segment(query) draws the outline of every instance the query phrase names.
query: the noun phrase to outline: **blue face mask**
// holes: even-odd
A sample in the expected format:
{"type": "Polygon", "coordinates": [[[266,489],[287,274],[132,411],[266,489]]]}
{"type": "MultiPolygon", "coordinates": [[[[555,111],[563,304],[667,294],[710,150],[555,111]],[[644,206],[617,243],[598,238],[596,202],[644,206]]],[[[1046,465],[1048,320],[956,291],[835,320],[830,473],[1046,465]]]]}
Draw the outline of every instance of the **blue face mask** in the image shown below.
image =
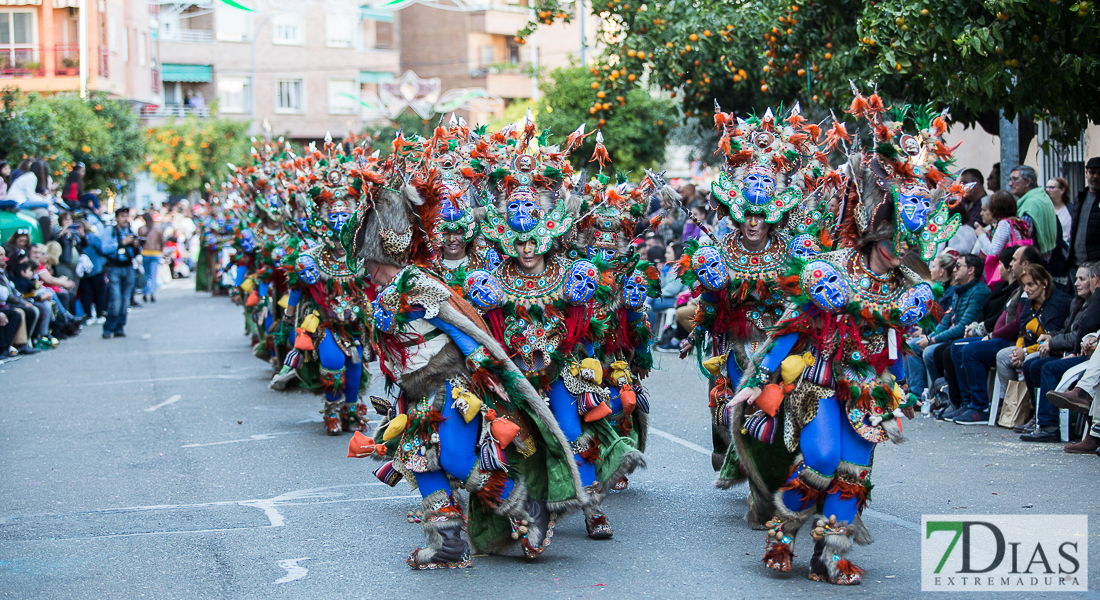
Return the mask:
{"type": "Polygon", "coordinates": [[[830,263],[818,260],[806,265],[803,271],[802,279],[804,287],[808,287],[810,296],[814,302],[824,309],[832,311],[840,311],[845,307],[849,293],[847,284],[841,273],[830,263]]]}
{"type": "Polygon", "coordinates": [[[540,210],[539,206],[533,194],[525,193],[518,193],[507,203],[507,219],[509,224],[514,231],[521,232],[526,232],[535,228],[538,223],[540,210]]]}
{"type": "Polygon", "coordinates": [[[595,265],[586,260],[577,260],[572,266],[566,277],[564,288],[565,299],[571,303],[578,304],[586,302],[592,298],[596,289],[599,272],[595,265]]]}
{"type": "Polygon", "coordinates": [[[504,291],[490,272],[482,269],[476,269],[467,274],[464,284],[464,293],[475,307],[482,310],[491,310],[501,305],[504,300],[504,291]]]}
{"type": "Polygon", "coordinates": [[[728,279],[727,270],[718,249],[712,246],[706,246],[699,248],[692,257],[691,264],[700,282],[707,288],[711,290],[718,290],[725,287],[728,279]]]}
{"type": "Polygon", "coordinates": [[[648,281],[642,272],[638,271],[634,271],[625,280],[623,286],[623,297],[624,303],[629,309],[637,310],[643,306],[647,295],[648,287],[648,281]]]}
{"type": "Polygon", "coordinates": [[[764,173],[751,171],[743,177],[742,184],[744,191],[744,195],[750,204],[761,206],[765,205],[770,201],[774,194],[776,186],[775,178],[764,173]]]}
{"type": "Polygon", "coordinates": [[[498,251],[494,248],[488,248],[485,253],[484,259],[486,264],[487,271],[495,271],[500,266],[502,259],[498,251]]]}
{"type": "Polygon", "coordinates": [[[335,232],[340,232],[350,219],[350,213],[346,212],[330,212],[327,216],[330,225],[335,232]]]}
{"type": "Polygon", "coordinates": [[[242,248],[245,253],[251,253],[255,250],[254,235],[251,230],[243,230],[241,236],[241,244],[242,248]]]}
{"type": "Polygon", "coordinates": [[[930,199],[922,195],[912,194],[899,194],[898,205],[902,221],[906,229],[912,232],[916,232],[924,228],[928,221],[928,216],[931,211],[931,203],[930,199]]]}
{"type": "Polygon", "coordinates": [[[793,238],[789,244],[788,251],[791,256],[803,259],[808,259],[813,256],[820,254],[820,247],[817,237],[807,234],[801,234],[793,238]]]}
{"type": "Polygon", "coordinates": [[[934,299],[934,295],[930,286],[924,283],[921,283],[905,291],[899,299],[898,303],[901,314],[901,325],[911,325],[921,320],[928,314],[930,306],[934,299]]]}
{"type": "Polygon", "coordinates": [[[313,258],[309,256],[301,256],[297,261],[299,276],[306,284],[311,285],[317,283],[319,276],[319,272],[313,258]]]}
{"type": "Polygon", "coordinates": [[[593,259],[598,258],[605,262],[609,262],[615,259],[616,253],[615,249],[601,248],[589,246],[587,249],[587,254],[589,259],[593,259]]]}

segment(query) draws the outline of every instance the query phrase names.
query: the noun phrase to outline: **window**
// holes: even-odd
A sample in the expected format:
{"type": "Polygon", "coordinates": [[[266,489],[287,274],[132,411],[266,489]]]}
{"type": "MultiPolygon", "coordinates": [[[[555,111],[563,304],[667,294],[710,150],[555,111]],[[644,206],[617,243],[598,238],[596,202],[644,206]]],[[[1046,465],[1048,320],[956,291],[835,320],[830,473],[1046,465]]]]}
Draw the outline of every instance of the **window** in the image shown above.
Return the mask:
{"type": "Polygon", "coordinates": [[[40,67],[35,43],[36,25],[34,12],[24,12],[2,11],[0,15],[0,70],[25,69],[36,69],[40,67]]]}
{"type": "Polygon", "coordinates": [[[147,37],[146,33],[143,32],[138,35],[137,49],[137,53],[139,65],[144,66],[146,65],[146,53],[147,37]]]}
{"type": "Polygon", "coordinates": [[[357,101],[359,89],[359,85],[357,81],[352,79],[330,79],[328,82],[328,110],[330,114],[356,114],[359,110],[359,102],[357,101]]]}
{"type": "Polygon", "coordinates": [[[281,13],[272,18],[273,36],[273,43],[283,45],[300,45],[304,43],[303,29],[300,15],[293,13],[281,13]]]}
{"type": "Polygon", "coordinates": [[[394,31],[392,22],[377,21],[375,25],[375,47],[379,49],[392,49],[394,44],[394,31]]]}
{"type": "Polygon", "coordinates": [[[304,104],[302,96],[303,90],[303,79],[276,79],[277,94],[276,99],[276,112],[291,113],[302,113],[304,104]]]}
{"type": "Polygon", "coordinates": [[[251,111],[251,87],[249,77],[243,77],[223,76],[218,78],[218,88],[219,110],[224,113],[247,113],[251,111]]]}
{"type": "Polygon", "coordinates": [[[124,62],[129,62],[129,38],[130,28],[125,26],[122,30],[121,44],[121,48],[120,53],[124,62]]]}
{"type": "Polygon", "coordinates": [[[354,43],[354,34],[355,20],[344,15],[330,14],[326,14],[326,35],[328,47],[349,48],[353,47],[354,43]]]}
{"type": "Polygon", "coordinates": [[[492,46],[485,45],[480,47],[480,60],[479,67],[487,67],[493,64],[493,57],[494,55],[492,46]]]}
{"type": "Polygon", "coordinates": [[[251,20],[250,13],[217,2],[215,9],[216,38],[220,41],[247,42],[251,40],[251,20]]]}

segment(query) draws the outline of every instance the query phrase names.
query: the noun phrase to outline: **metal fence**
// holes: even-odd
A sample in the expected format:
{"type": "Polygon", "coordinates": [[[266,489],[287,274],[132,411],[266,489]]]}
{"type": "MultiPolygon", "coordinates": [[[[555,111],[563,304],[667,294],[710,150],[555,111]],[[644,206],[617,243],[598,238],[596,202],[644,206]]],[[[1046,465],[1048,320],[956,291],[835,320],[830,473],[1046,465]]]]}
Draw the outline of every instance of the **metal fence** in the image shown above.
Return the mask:
{"type": "MultiPolygon", "coordinates": [[[[1049,151],[1043,152],[1040,146],[1040,154],[1042,158],[1041,173],[1043,181],[1038,183],[1042,185],[1048,180],[1055,177],[1064,177],[1069,184],[1069,200],[1073,201],[1078,193],[1085,187],[1084,166],[1087,159],[1087,148],[1088,144],[1087,131],[1083,131],[1078,144],[1064,145],[1050,141],[1048,145],[1049,151]]],[[[1038,122],[1038,139],[1040,143],[1049,139],[1050,127],[1046,122],[1038,122]]]]}

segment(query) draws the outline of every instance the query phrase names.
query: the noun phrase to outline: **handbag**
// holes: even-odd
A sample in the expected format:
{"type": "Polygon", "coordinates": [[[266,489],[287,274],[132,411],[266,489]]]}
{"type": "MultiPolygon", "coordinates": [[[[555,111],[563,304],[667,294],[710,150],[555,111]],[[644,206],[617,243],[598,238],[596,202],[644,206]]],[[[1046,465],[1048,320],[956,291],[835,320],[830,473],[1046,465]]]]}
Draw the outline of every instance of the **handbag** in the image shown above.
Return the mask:
{"type": "Polygon", "coordinates": [[[1014,380],[1009,382],[1005,391],[1005,395],[997,421],[997,426],[1012,428],[1024,425],[1030,417],[1033,409],[1030,397],[1030,392],[1023,381],[1014,380]]]}

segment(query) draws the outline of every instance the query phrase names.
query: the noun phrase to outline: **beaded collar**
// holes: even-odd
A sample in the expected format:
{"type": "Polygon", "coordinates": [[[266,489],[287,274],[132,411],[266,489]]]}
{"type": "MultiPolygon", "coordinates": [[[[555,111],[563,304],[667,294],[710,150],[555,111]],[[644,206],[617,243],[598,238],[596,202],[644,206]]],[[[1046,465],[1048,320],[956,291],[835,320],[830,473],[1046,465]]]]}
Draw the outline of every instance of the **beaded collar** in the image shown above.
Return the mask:
{"type": "Polygon", "coordinates": [[[851,250],[845,265],[848,278],[854,292],[864,304],[870,303],[877,306],[883,314],[888,314],[889,306],[895,303],[905,287],[897,278],[899,271],[895,269],[885,276],[875,274],[869,267],[866,256],[861,252],[851,250]]]}
{"type": "Polygon", "coordinates": [[[506,296],[509,301],[526,305],[530,305],[542,302],[551,302],[560,298],[560,291],[565,279],[564,275],[568,266],[565,259],[557,254],[548,258],[545,269],[537,275],[528,275],[519,270],[515,260],[508,260],[499,267],[495,274],[506,296]]]}
{"type": "Polygon", "coordinates": [[[787,251],[790,239],[788,235],[780,231],[775,231],[769,235],[768,242],[764,249],[755,252],[745,249],[741,241],[741,234],[735,231],[727,236],[722,245],[722,256],[727,267],[730,271],[731,279],[737,280],[766,278],[773,281],[786,267],[787,251]]]}
{"type": "Polygon", "coordinates": [[[320,272],[328,278],[339,281],[347,281],[358,277],[360,272],[357,259],[353,265],[349,266],[346,260],[342,260],[332,256],[328,248],[323,245],[319,245],[306,251],[306,253],[314,258],[320,272]]]}

